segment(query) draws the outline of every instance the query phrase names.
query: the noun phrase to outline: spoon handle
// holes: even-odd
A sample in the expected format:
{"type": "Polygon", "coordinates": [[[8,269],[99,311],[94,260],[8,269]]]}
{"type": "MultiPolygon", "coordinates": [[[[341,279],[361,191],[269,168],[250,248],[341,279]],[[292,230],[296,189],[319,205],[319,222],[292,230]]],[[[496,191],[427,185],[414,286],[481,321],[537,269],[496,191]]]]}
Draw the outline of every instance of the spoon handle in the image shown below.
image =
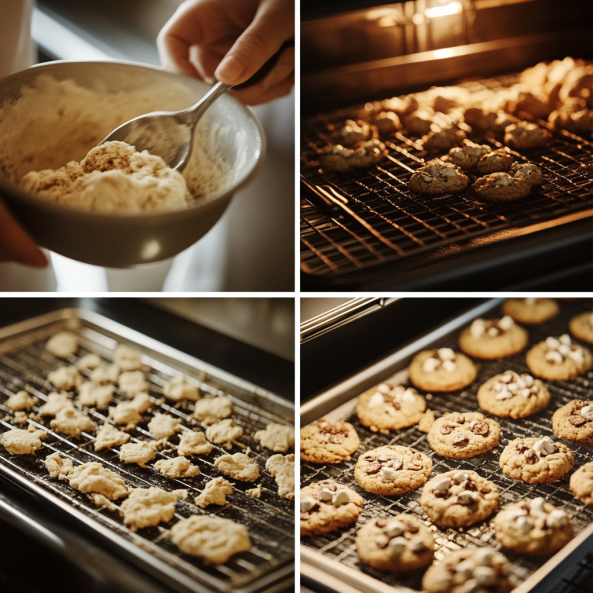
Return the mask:
{"type": "Polygon", "coordinates": [[[290,47],[294,47],[295,43],[294,39],[289,39],[284,42],[276,53],[272,55],[254,75],[246,81],[233,87],[233,89],[238,90],[248,88],[262,81],[271,71],[284,51],[290,47]]]}

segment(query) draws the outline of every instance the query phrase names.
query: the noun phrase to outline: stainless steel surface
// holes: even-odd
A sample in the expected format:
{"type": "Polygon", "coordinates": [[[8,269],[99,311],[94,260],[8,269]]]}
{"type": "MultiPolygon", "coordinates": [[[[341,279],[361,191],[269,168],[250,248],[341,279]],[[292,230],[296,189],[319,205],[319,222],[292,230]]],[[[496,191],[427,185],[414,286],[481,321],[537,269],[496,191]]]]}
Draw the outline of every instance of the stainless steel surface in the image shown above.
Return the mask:
{"type": "MultiPolygon", "coordinates": [[[[503,448],[516,437],[549,436],[558,441],[551,428],[551,417],[556,409],[574,399],[593,399],[593,370],[572,382],[546,382],[552,397],[550,406],[535,415],[519,420],[496,418],[502,429],[501,443],[491,452],[466,460],[447,459],[436,455],[428,445],[425,434],[415,426],[388,434],[374,433],[360,424],[354,412],[356,396],[368,388],[394,375],[403,380],[407,379],[407,366],[417,352],[433,347],[457,347],[459,331],[478,316],[496,316],[499,300],[492,300],[448,323],[307,403],[301,409],[301,425],[307,424],[322,416],[353,422],[361,440],[361,445],[351,461],[333,465],[301,463],[302,487],[310,482],[331,478],[359,492],[365,500],[359,525],[378,515],[393,515],[402,512],[415,514],[432,530],[435,538],[435,561],[439,561],[450,552],[466,546],[490,546],[499,548],[494,536],[491,519],[464,529],[440,529],[428,522],[419,504],[420,489],[398,497],[387,497],[365,493],[354,479],[353,470],[359,455],[378,446],[395,444],[413,447],[431,457],[433,464],[433,475],[454,469],[471,469],[497,484],[501,497],[501,507],[528,497],[542,496],[570,515],[578,539],[593,534],[593,508],[581,504],[569,491],[569,475],[551,484],[528,484],[508,478],[500,470],[498,460],[503,448]]],[[[354,540],[357,528],[351,527],[330,534],[303,539],[301,549],[301,570],[306,574],[335,588],[343,582],[363,592],[409,591],[421,589],[421,574],[397,575],[384,573],[363,565],[357,557],[354,540]]],[[[455,411],[478,411],[476,393],[479,386],[496,373],[509,369],[519,372],[528,372],[524,352],[502,360],[478,361],[478,377],[470,387],[454,394],[426,395],[427,406],[439,415],[455,411]]],[[[570,549],[570,545],[551,558],[528,557],[502,550],[509,561],[511,575],[520,582],[528,579],[531,586],[546,576],[570,549]]],[[[550,335],[559,335],[568,331],[568,320],[591,305],[580,302],[560,302],[561,311],[558,317],[543,324],[529,328],[530,347],[550,335]]],[[[593,460],[593,446],[565,441],[575,455],[575,468],[593,460]]]]}
{"type": "MultiPolygon", "coordinates": [[[[198,199],[186,208],[172,211],[134,215],[104,214],[77,210],[38,198],[22,190],[0,174],[0,189],[3,199],[20,222],[40,245],[67,257],[86,263],[103,266],[121,268],[163,260],[178,254],[203,237],[220,219],[236,191],[247,184],[262,167],[265,153],[265,138],[262,128],[249,110],[230,96],[220,98],[212,107],[208,121],[226,123],[218,129],[217,137],[223,158],[233,167],[233,181],[214,193],[198,199]]],[[[159,83],[165,86],[173,81],[184,84],[198,100],[210,87],[196,80],[156,68],[122,62],[54,62],[37,66],[3,78],[0,82],[0,104],[17,99],[23,87],[29,85],[40,75],[50,75],[58,80],[71,79],[84,87],[105,89],[109,91],[136,90],[144,85],[159,83]]]]}
{"type": "MultiPolygon", "coordinates": [[[[149,382],[152,409],[181,418],[183,431],[197,425],[188,406],[172,406],[161,399],[163,386],[173,376],[183,373],[206,394],[228,396],[234,403],[233,420],[243,426],[245,433],[239,440],[242,446],[251,448],[251,455],[261,469],[261,483],[267,490],[260,499],[251,498],[245,492],[251,485],[238,482],[224,507],[211,507],[203,511],[190,504],[206,482],[218,473],[213,467],[213,460],[226,450],[216,446],[208,457],[200,457],[196,462],[202,474],[194,479],[167,479],[149,467],[145,469],[121,463],[115,451],[93,452],[93,435],[85,433],[78,439],[67,438],[36,421],[31,423],[49,432],[43,447],[36,455],[14,456],[0,446],[0,474],[69,514],[121,555],[178,591],[258,591],[292,578],[294,549],[294,511],[292,502],[278,497],[275,480],[264,469],[269,454],[262,450],[253,439],[254,431],[263,428],[269,421],[292,423],[293,405],[273,394],[95,313],[76,309],[65,309],[17,324],[0,330],[0,410],[5,414],[10,410],[3,404],[10,395],[24,389],[44,402],[51,387],[46,380],[47,373],[61,363],[45,350],[46,338],[65,327],[79,334],[81,347],[67,362],[73,363],[89,351],[111,361],[113,350],[118,343],[127,343],[140,349],[150,370],[146,375],[149,382]],[[248,527],[253,546],[250,552],[237,555],[223,565],[209,566],[195,558],[181,554],[166,536],[166,530],[159,527],[144,529],[134,533],[125,526],[117,513],[97,508],[88,496],[69,487],[67,483],[49,479],[43,460],[52,451],[72,459],[75,466],[85,462],[98,461],[120,474],[131,487],[159,486],[167,490],[187,488],[189,492],[188,502],[178,502],[175,518],[180,519],[196,513],[212,514],[240,522],[248,527]]],[[[132,432],[132,442],[151,439],[144,422],[132,432]]],[[[98,425],[106,420],[107,413],[90,408],[85,410],[98,425]]],[[[6,414],[0,424],[1,434],[16,426],[6,414]]],[[[158,459],[174,457],[172,452],[160,451],[158,459]]],[[[118,393],[116,400],[124,400],[118,393]]]]}

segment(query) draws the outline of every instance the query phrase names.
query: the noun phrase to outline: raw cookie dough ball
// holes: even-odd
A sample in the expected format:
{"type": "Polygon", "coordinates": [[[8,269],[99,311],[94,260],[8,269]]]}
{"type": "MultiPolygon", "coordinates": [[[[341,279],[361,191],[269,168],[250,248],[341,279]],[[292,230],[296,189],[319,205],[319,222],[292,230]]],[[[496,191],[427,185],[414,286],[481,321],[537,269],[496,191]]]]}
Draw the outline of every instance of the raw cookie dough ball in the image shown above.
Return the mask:
{"type": "Polygon", "coordinates": [[[337,135],[339,143],[345,146],[351,146],[359,142],[368,140],[372,138],[372,128],[365,122],[361,120],[356,121],[352,120],[346,120],[343,125],[343,126],[338,129],[337,135]]]}
{"type": "Polygon", "coordinates": [[[407,115],[404,120],[404,127],[406,128],[410,135],[420,137],[430,132],[433,121],[434,112],[425,110],[417,110],[407,115]]]}
{"type": "Polygon", "coordinates": [[[559,311],[559,307],[554,299],[548,298],[509,298],[502,304],[502,311],[504,315],[509,315],[517,322],[529,325],[542,323],[555,317],[559,311]]]}
{"type": "Polygon", "coordinates": [[[300,432],[301,444],[300,460],[316,463],[337,463],[350,460],[350,456],[358,449],[360,441],[355,429],[349,422],[332,422],[322,418],[317,421],[302,428],[300,432]]]}
{"type": "Polygon", "coordinates": [[[516,354],[525,348],[528,343],[528,332],[516,324],[510,316],[505,316],[500,319],[489,320],[479,319],[474,320],[471,325],[462,332],[459,339],[459,344],[462,351],[471,356],[483,359],[496,359],[516,354]]]}
{"type": "Polygon", "coordinates": [[[582,502],[587,505],[593,505],[593,462],[589,462],[574,472],[570,479],[570,488],[574,495],[582,502]]]}
{"type": "Polygon", "coordinates": [[[548,380],[563,381],[573,380],[585,373],[590,369],[593,363],[593,358],[589,350],[572,342],[567,333],[558,338],[550,337],[534,346],[526,355],[526,364],[534,374],[548,380]]]}
{"type": "Polygon", "coordinates": [[[46,345],[46,350],[58,358],[65,359],[72,355],[76,354],[78,347],[78,336],[72,332],[64,331],[51,336],[46,345]]]}
{"type": "Polygon", "coordinates": [[[448,193],[455,193],[463,190],[469,184],[469,179],[465,176],[460,168],[450,163],[431,162],[425,165],[413,173],[408,184],[409,188],[416,193],[432,195],[438,195],[448,193]]]}
{"type": "Polygon", "coordinates": [[[393,111],[383,111],[373,116],[370,123],[376,127],[380,135],[385,136],[391,135],[400,129],[401,125],[399,117],[393,111]]]}
{"type": "Polygon", "coordinates": [[[410,381],[417,387],[426,391],[446,392],[459,390],[470,385],[475,379],[477,375],[477,368],[469,358],[462,354],[454,352],[451,348],[439,348],[439,349],[421,352],[415,356],[409,368],[410,381]]]}
{"type": "Polygon", "coordinates": [[[569,325],[570,331],[576,338],[593,344],[593,312],[586,312],[571,318],[569,325]]]}
{"type": "Polygon", "coordinates": [[[501,172],[497,172],[480,178],[475,182],[473,186],[475,194],[480,198],[489,202],[511,202],[526,197],[531,192],[531,185],[523,179],[511,176],[507,173],[501,172]]]}
{"type": "Polygon", "coordinates": [[[585,401],[576,399],[558,409],[554,414],[552,418],[552,426],[555,434],[560,437],[572,441],[593,444],[593,401],[585,401]]]}

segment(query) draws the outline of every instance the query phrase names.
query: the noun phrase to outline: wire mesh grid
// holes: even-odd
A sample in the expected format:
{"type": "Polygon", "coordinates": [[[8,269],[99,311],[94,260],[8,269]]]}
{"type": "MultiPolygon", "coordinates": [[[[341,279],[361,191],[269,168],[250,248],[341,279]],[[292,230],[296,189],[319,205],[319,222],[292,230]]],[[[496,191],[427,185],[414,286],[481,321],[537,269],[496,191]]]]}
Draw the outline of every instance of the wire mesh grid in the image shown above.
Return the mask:
{"type": "MultiPolygon", "coordinates": [[[[260,479],[256,482],[265,488],[260,498],[251,497],[245,492],[256,484],[232,480],[233,492],[229,495],[225,506],[212,505],[202,510],[191,504],[208,480],[222,475],[213,465],[215,458],[228,451],[215,444],[209,456],[190,457],[192,463],[199,467],[200,475],[194,478],[174,479],[165,477],[149,466],[145,468],[120,462],[117,451],[107,450],[95,452],[93,447],[94,437],[85,432],[77,440],[49,429],[49,419],[28,420],[31,424],[48,432],[42,448],[33,455],[13,455],[0,446],[0,462],[55,495],[69,502],[87,516],[117,533],[125,540],[151,552],[181,572],[219,590],[256,586],[258,580],[292,561],[294,554],[294,502],[278,497],[275,479],[265,471],[265,462],[274,453],[264,449],[253,440],[254,433],[271,421],[286,424],[290,421],[253,405],[218,387],[214,379],[196,367],[194,376],[189,375],[188,380],[198,386],[203,395],[226,396],[233,401],[232,419],[243,428],[245,434],[237,440],[241,445],[234,449],[247,450],[260,469],[260,479]],[[70,487],[67,482],[50,479],[44,463],[45,457],[54,452],[71,459],[74,465],[96,461],[122,476],[130,488],[145,488],[155,486],[165,490],[188,489],[188,501],[179,500],[174,518],[168,527],[178,520],[197,514],[207,514],[233,520],[247,526],[252,543],[252,550],[235,555],[224,565],[208,565],[196,558],[182,554],[167,536],[168,531],[161,526],[142,529],[135,533],[125,526],[118,512],[96,507],[89,496],[70,487]]],[[[118,339],[84,322],[78,330],[80,346],[77,354],[62,362],[45,350],[46,338],[63,326],[58,322],[50,327],[3,342],[0,357],[0,411],[5,414],[0,423],[0,434],[14,428],[23,428],[5,404],[8,397],[23,389],[40,400],[34,411],[47,400],[47,394],[55,389],[46,381],[47,373],[64,363],[74,364],[85,354],[96,353],[109,362],[118,339]]],[[[151,409],[155,412],[167,413],[182,419],[182,431],[199,428],[199,422],[191,417],[192,409],[187,403],[175,406],[167,404],[162,394],[165,384],[180,372],[160,360],[157,353],[142,360],[151,367],[145,376],[150,386],[151,409]]],[[[137,428],[131,431],[131,442],[153,440],[145,426],[152,415],[147,413],[137,428]]],[[[107,412],[78,406],[86,412],[98,426],[107,421],[107,412]]],[[[171,448],[158,451],[155,460],[177,457],[171,448]]],[[[117,391],[113,403],[130,400],[117,391]]],[[[169,439],[174,445],[178,442],[178,436],[169,439]]]]}
{"type": "MultiPolygon", "coordinates": [[[[534,187],[528,197],[517,202],[487,203],[474,196],[471,185],[477,177],[469,173],[470,185],[461,193],[427,196],[414,194],[407,186],[412,173],[430,159],[443,154],[426,154],[418,138],[399,132],[385,142],[389,152],[388,156],[376,166],[347,173],[321,172],[317,158],[317,151],[331,143],[336,124],[348,119],[365,118],[373,104],[368,104],[321,114],[303,121],[301,152],[301,177],[310,186],[323,188],[348,200],[348,208],[376,231],[371,232],[351,215],[333,216],[320,209],[308,190],[302,191],[301,210],[301,267],[304,272],[318,276],[342,274],[413,256],[510,228],[526,226],[583,210],[593,205],[593,138],[580,137],[565,131],[553,133],[554,141],[549,147],[524,152],[510,151],[520,162],[536,162],[542,169],[545,180],[544,186],[534,187]]],[[[463,121],[460,111],[454,110],[448,114],[436,113],[434,121],[441,126],[456,124],[475,142],[502,149],[500,138],[491,133],[475,134],[463,121]]],[[[505,89],[518,81],[515,75],[460,84],[473,92],[505,89]]],[[[547,122],[536,121],[539,125],[550,128],[547,122]]],[[[528,114],[521,114],[522,119],[534,119],[528,114]]]]}
{"type": "MultiPolygon", "coordinates": [[[[364,505],[357,523],[347,528],[324,535],[302,538],[300,543],[327,557],[363,572],[391,586],[400,585],[421,591],[422,570],[407,574],[388,574],[363,564],[356,554],[355,538],[358,528],[374,517],[395,515],[401,513],[413,514],[432,530],[435,542],[435,561],[438,562],[451,552],[467,546],[488,546],[499,549],[492,523],[493,517],[466,528],[439,528],[430,522],[420,506],[421,488],[401,496],[382,496],[365,492],[354,479],[354,470],[359,456],[374,448],[392,444],[412,447],[429,456],[433,464],[432,478],[438,474],[457,469],[472,470],[496,484],[500,494],[501,508],[524,499],[541,496],[554,505],[566,511],[571,519],[576,535],[593,521],[593,507],[585,505],[575,498],[569,488],[570,474],[551,484],[529,484],[510,478],[501,472],[498,461],[504,447],[515,438],[548,436],[567,445],[574,452],[575,469],[593,460],[593,446],[560,439],[553,434],[551,419],[556,409],[575,399],[593,400],[593,370],[573,382],[545,382],[551,394],[551,402],[547,408],[527,418],[516,419],[492,417],[501,424],[502,436],[500,444],[490,452],[465,460],[458,460],[441,457],[430,448],[425,434],[415,426],[385,435],[374,432],[362,425],[354,413],[343,418],[354,425],[362,443],[350,461],[332,465],[318,465],[301,461],[301,487],[325,479],[332,479],[358,492],[364,498],[364,505]]],[[[429,395],[425,393],[428,407],[438,416],[451,412],[480,411],[476,397],[478,388],[489,378],[506,370],[512,370],[519,373],[530,372],[525,365],[525,351],[502,360],[476,361],[479,375],[470,387],[458,393],[429,395]]],[[[558,336],[568,332],[568,319],[583,311],[580,303],[563,303],[560,315],[554,320],[529,328],[530,347],[551,335],[558,336]]],[[[509,561],[510,573],[519,584],[545,563],[548,557],[527,557],[508,550],[502,550],[509,561]]],[[[456,339],[452,338],[439,346],[458,348],[456,339]]]]}

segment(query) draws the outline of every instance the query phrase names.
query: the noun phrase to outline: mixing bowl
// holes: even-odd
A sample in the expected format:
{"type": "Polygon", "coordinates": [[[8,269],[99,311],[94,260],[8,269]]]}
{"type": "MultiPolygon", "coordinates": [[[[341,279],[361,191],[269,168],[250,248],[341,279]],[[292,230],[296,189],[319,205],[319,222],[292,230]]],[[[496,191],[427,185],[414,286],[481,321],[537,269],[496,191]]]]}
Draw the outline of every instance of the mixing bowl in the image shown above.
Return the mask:
{"type": "MultiPolygon", "coordinates": [[[[212,194],[198,198],[184,209],[133,214],[113,214],[78,210],[39,198],[23,190],[0,173],[0,197],[22,225],[40,245],[69,258],[86,263],[108,267],[123,268],[167,259],[189,247],[206,234],[221,217],[236,191],[247,183],[262,168],[265,152],[265,136],[259,123],[249,110],[233,97],[226,95],[219,98],[210,108],[207,120],[221,126],[217,133],[219,154],[232,166],[233,174],[228,183],[212,194]]],[[[39,65],[0,79],[0,105],[19,98],[23,87],[31,86],[39,75],[46,74],[58,80],[73,80],[80,86],[92,89],[103,89],[108,92],[137,91],[144,86],[182,84],[191,92],[193,102],[202,97],[210,87],[202,82],[155,67],[124,62],[81,62],[59,61],[39,65]]],[[[167,104],[160,108],[167,111],[167,104]]]]}

